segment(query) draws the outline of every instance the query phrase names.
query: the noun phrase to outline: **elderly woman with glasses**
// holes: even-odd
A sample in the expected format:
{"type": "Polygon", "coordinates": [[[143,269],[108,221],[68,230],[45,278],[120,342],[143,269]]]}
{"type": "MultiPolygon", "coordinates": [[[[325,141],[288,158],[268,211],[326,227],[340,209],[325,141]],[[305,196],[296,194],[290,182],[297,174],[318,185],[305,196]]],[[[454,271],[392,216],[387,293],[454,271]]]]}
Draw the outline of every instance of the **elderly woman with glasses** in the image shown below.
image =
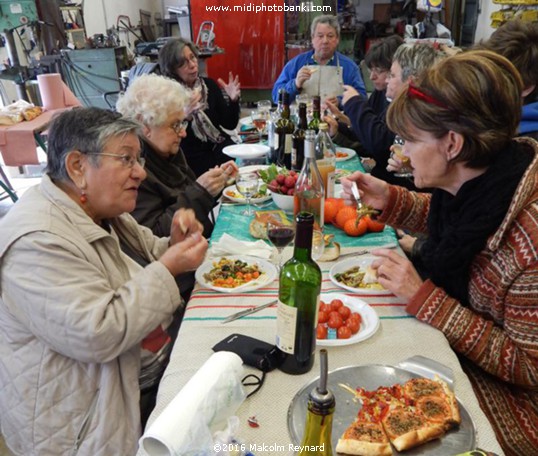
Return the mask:
{"type": "Polygon", "coordinates": [[[230,137],[222,128],[230,130],[235,129],[238,123],[240,114],[240,81],[230,73],[228,84],[221,79],[216,82],[209,78],[199,76],[198,50],[192,42],[180,38],[168,40],[159,52],[159,62],[161,74],[177,81],[185,87],[194,100],[190,110],[188,120],[187,135],[183,142],[183,148],[188,164],[198,177],[208,170],[225,162],[229,159],[222,151],[225,146],[234,144],[230,137]]]}
{"type": "Polygon", "coordinates": [[[170,339],[164,330],[182,301],[174,277],[200,266],[208,247],[201,226],[190,209],[176,212],[168,238],[159,238],[128,215],[135,207],[139,186],[146,176],[140,154],[139,125],[112,112],[96,108],[77,108],[63,113],[54,119],[49,131],[47,171],[39,185],[28,190],[0,222],[0,409],[2,432],[8,447],[16,455],[55,454],[106,455],[135,455],[141,430],[141,413],[139,401],[141,389],[158,381],[164,369],[170,348],[170,339]],[[125,244],[148,261],[144,269],[122,252],[125,244]]]}
{"type": "MultiPolygon", "coordinates": [[[[189,101],[189,93],[183,86],[174,80],[154,74],[137,77],[117,102],[117,110],[126,117],[142,123],[142,155],[145,159],[147,178],[140,184],[136,206],[132,214],[138,222],[150,228],[156,236],[163,236],[169,233],[175,212],[180,208],[191,208],[204,226],[204,236],[209,236],[213,228],[212,211],[218,197],[224,188],[228,180],[236,174],[238,169],[233,160],[212,168],[197,177],[187,163],[181,146],[187,135],[187,122],[185,118],[185,109],[189,101]]],[[[180,279],[181,291],[185,299],[194,283],[194,275],[190,273],[180,279]]]]}
{"type": "Polygon", "coordinates": [[[429,234],[421,250],[422,269],[428,274],[423,279],[409,260],[385,248],[373,252],[378,256],[373,265],[383,286],[407,302],[406,312],[443,332],[460,359],[472,383],[480,404],[489,419],[506,454],[516,456],[536,454],[538,442],[538,143],[530,138],[515,138],[520,121],[523,84],[520,74],[506,58],[489,51],[471,51],[450,57],[438,63],[420,79],[408,85],[391,104],[387,116],[388,126],[405,140],[404,150],[412,162],[415,186],[434,188],[433,193],[415,193],[361,173],[354,173],[344,184],[346,195],[351,198],[350,186],[356,181],[365,203],[381,211],[380,220],[393,226],[429,234]]]}

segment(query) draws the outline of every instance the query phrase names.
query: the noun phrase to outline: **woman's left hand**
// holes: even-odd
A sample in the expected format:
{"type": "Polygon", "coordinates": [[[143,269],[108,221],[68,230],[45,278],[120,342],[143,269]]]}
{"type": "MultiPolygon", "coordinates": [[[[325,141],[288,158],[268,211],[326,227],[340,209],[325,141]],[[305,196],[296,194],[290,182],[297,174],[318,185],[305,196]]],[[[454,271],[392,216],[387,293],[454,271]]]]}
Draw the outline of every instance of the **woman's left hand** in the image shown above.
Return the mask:
{"type": "Polygon", "coordinates": [[[175,212],[171,224],[170,245],[173,245],[184,240],[187,237],[195,233],[203,233],[203,225],[196,219],[196,215],[192,209],[187,209],[181,208],[175,212]]]}
{"type": "Polygon", "coordinates": [[[229,81],[227,85],[220,77],[218,80],[219,85],[223,88],[229,97],[234,102],[238,100],[241,94],[240,85],[238,76],[233,77],[233,75],[230,71],[229,76],[229,81]]]}
{"type": "Polygon", "coordinates": [[[378,282],[384,287],[399,297],[409,301],[416,293],[422,285],[423,282],[413,265],[407,258],[400,255],[393,250],[389,249],[376,249],[371,252],[378,257],[373,261],[372,266],[377,272],[378,282]]]}

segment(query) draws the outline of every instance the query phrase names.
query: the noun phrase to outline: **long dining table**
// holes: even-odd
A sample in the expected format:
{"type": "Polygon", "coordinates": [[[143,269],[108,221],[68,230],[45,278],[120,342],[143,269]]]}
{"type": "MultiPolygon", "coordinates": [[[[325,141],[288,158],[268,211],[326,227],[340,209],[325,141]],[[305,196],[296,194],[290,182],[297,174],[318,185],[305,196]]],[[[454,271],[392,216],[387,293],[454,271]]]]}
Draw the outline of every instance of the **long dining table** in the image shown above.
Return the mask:
{"type": "MultiPolygon", "coordinates": [[[[364,366],[365,370],[407,365],[408,360],[418,359],[440,363],[444,372],[449,373],[455,393],[469,418],[474,445],[499,455],[503,454],[490,424],[480,408],[468,378],[463,371],[456,355],[441,332],[417,320],[405,312],[405,302],[389,292],[356,295],[335,285],[329,278],[329,270],[338,260],[319,263],[322,273],[322,292],[325,297],[338,294],[359,298],[367,303],[377,314],[380,322],[378,330],[369,338],[354,344],[325,347],[328,351],[329,367],[330,372],[349,366],[364,366]]],[[[182,324],[167,367],[160,384],[156,406],[148,422],[149,427],[182,388],[212,354],[212,347],[226,337],[234,333],[244,334],[274,344],[276,331],[276,304],[254,314],[223,324],[224,319],[235,312],[278,299],[278,279],[251,292],[221,293],[197,284],[187,305],[182,324]]],[[[283,373],[277,369],[268,373],[260,390],[245,400],[236,412],[240,424],[236,437],[254,454],[292,455],[296,453],[290,444],[300,444],[290,433],[289,408],[301,389],[319,376],[319,356],[317,352],[313,369],[306,374],[294,376],[283,373]],[[258,427],[251,426],[254,417],[258,427]]],[[[326,226],[326,232],[331,233],[341,245],[343,254],[390,244],[398,245],[394,229],[388,227],[380,233],[368,233],[361,237],[351,238],[332,226],[326,226]]],[[[248,232],[249,218],[241,214],[242,206],[229,205],[221,208],[211,240],[214,244],[225,232],[243,240],[254,240],[248,232]]],[[[452,456],[462,451],[437,450],[433,449],[425,455],[452,456]]],[[[355,162],[345,163],[347,169],[361,168],[356,158],[355,162]]],[[[245,373],[261,374],[259,370],[245,366],[245,373]]],[[[292,256],[292,247],[284,249],[284,257],[292,256]]],[[[333,446],[340,436],[333,433],[333,446]]],[[[337,401],[335,420],[339,413],[339,405],[337,401]]],[[[138,456],[147,454],[141,448],[138,456]]],[[[277,208],[270,205],[263,210],[277,208]]]]}

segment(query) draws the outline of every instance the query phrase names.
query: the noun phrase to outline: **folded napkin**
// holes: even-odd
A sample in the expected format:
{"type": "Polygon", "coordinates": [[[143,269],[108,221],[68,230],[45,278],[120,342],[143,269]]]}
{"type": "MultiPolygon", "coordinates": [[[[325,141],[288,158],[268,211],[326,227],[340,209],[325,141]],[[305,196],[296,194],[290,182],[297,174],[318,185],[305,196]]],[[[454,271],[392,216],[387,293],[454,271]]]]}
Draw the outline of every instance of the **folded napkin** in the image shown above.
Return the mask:
{"type": "Polygon", "coordinates": [[[276,249],[262,240],[254,241],[242,241],[226,233],[225,232],[217,242],[213,243],[210,252],[211,256],[228,255],[244,255],[253,256],[266,259],[269,259],[276,249]]]}
{"type": "Polygon", "coordinates": [[[213,454],[213,444],[212,431],[220,425],[225,428],[227,418],[234,414],[246,397],[241,382],[243,375],[242,359],[232,352],[221,351],[213,354],[193,376],[152,424],[140,439],[140,445],[149,456],[188,456],[213,454]]]}

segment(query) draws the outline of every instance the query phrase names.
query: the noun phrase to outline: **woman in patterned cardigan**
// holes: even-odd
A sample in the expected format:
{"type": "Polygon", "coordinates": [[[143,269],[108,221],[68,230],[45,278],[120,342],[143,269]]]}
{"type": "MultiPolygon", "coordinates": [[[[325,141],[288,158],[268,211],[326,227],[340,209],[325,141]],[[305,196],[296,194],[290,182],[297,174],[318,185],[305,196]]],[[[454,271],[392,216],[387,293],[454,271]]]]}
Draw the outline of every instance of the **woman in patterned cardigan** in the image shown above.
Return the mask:
{"type": "Polygon", "coordinates": [[[463,367],[469,376],[481,405],[487,415],[506,454],[517,456],[538,455],[538,142],[528,138],[514,139],[521,116],[522,79],[508,59],[488,51],[471,51],[445,59],[433,68],[416,84],[403,91],[391,105],[387,117],[389,128],[406,140],[405,148],[414,169],[414,181],[417,188],[430,187],[435,188],[432,194],[412,192],[361,173],[356,173],[343,183],[346,194],[350,199],[352,181],[357,182],[365,203],[381,211],[379,219],[394,226],[429,234],[421,253],[419,268],[427,275],[423,281],[412,262],[394,252],[384,249],[373,252],[380,257],[374,263],[381,284],[408,302],[406,310],[417,318],[441,330],[460,357],[463,367]]]}

